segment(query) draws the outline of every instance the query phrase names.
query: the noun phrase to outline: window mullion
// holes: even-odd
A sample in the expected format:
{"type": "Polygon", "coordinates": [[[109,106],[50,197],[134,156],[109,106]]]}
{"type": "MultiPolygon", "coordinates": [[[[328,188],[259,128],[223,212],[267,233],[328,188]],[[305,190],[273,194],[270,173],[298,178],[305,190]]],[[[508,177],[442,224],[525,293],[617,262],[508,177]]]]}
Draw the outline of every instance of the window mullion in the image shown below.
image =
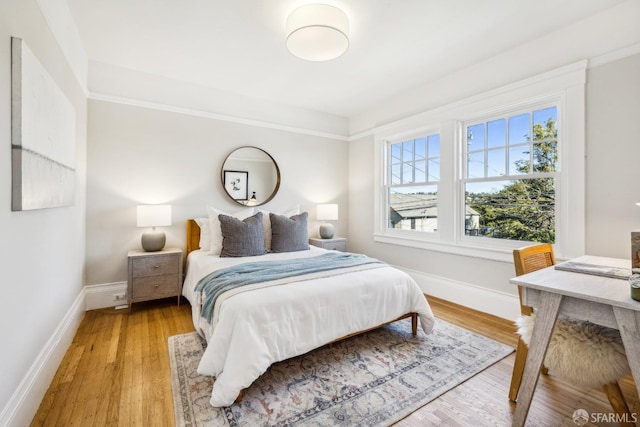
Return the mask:
{"type": "Polygon", "coordinates": [[[488,127],[487,123],[483,126],[484,140],[484,157],[484,178],[487,178],[489,175],[489,160],[488,139],[488,127]]]}
{"type": "Polygon", "coordinates": [[[510,151],[509,130],[509,120],[505,119],[505,132],[504,136],[505,146],[505,172],[507,176],[509,176],[511,171],[510,170],[510,151]]]}

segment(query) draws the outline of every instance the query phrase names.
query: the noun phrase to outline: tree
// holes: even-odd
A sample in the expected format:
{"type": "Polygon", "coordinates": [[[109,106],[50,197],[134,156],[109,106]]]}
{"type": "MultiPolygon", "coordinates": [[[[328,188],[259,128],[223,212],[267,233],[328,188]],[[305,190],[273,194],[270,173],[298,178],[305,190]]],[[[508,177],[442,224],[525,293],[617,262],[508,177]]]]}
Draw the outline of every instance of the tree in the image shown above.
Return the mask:
{"type": "MultiPolygon", "coordinates": [[[[545,177],[514,180],[496,193],[467,193],[467,204],[480,214],[480,227],[484,236],[496,238],[551,243],[555,242],[555,192],[554,179],[545,177]]],[[[540,172],[555,172],[557,165],[557,132],[555,119],[551,118],[544,124],[534,124],[533,129],[533,139],[532,143],[533,151],[533,166],[530,160],[521,160],[516,163],[517,172],[525,174],[540,172]]],[[[527,140],[531,140],[527,135],[527,140]]]]}

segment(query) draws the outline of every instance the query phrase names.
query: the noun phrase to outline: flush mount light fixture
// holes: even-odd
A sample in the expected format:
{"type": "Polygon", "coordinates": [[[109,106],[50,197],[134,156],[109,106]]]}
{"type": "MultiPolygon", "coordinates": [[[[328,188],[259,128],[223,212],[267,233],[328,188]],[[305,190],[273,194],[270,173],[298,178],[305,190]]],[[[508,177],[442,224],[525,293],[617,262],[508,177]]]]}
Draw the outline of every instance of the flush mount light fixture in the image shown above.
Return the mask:
{"type": "Polygon", "coordinates": [[[311,61],[327,61],[338,57],[345,53],[349,45],[349,20],[345,13],[336,7],[324,4],[310,4],[295,9],[288,17],[286,26],[287,40],[287,47],[292,54],[303,59],[311,61]]]}

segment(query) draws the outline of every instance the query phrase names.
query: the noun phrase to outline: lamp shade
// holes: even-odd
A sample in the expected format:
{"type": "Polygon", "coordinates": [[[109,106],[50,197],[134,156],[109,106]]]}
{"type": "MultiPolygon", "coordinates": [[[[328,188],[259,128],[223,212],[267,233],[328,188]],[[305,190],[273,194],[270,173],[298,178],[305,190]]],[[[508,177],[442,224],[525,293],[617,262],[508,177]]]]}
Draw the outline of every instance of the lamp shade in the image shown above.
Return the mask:
{"type": "Polygon", "coordinates": [[[170,226],[172,222],[171,205],[137,205],[137,227],[170,226]]]}
{"type": "Polygon", "coordinates": [[[287,47],[292,54],[303,59],[311,61],[325,61],[337,58],[346,52],[349,45],[349,21],[347,15],[338,8],[324,4],[310,4],[295,9],[288,17],[286,26],[287,42],[287,47]]]}
{"type": "Polygon", "coordinates": [[[334,220],[338,220],[338,204],[322,204],[317,206],[317,220],[325,220],[329,221],[334,220]]]}

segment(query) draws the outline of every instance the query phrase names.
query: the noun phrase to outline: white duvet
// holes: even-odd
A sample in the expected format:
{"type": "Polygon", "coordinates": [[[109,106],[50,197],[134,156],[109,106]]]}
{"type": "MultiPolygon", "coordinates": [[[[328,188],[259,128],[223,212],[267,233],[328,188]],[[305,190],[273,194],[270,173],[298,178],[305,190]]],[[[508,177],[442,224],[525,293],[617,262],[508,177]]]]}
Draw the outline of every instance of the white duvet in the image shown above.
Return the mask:
{"type": "Polygon", "coordinates": [[[307,352],[346,335],[374,327],[393,320],[402,315],[411,312],[418,313],[421,326],[425,333],[430,333],[434,324],[433,314],[421,290],[409,275],[386,265],[340,274],[331,271],[329,277],[306,277],[303,281],[268,286],[236,294],[224,300],[217,310],[217,321],[214,328],[201,317],[199,295],[193,290],[201,278],[215,270],[246,262],[316,256],[327,251],[312,246],[309,251],[272,254],[241,258],[221,258],[202,251],[194,251],[189,256],[183,294],[192,304],[194,327],[209,342],[198,368],[198,373],[215,377],[210,403],[216,407],[232,405],[241,390],[250,386],[272,364],[307,352]]]}

